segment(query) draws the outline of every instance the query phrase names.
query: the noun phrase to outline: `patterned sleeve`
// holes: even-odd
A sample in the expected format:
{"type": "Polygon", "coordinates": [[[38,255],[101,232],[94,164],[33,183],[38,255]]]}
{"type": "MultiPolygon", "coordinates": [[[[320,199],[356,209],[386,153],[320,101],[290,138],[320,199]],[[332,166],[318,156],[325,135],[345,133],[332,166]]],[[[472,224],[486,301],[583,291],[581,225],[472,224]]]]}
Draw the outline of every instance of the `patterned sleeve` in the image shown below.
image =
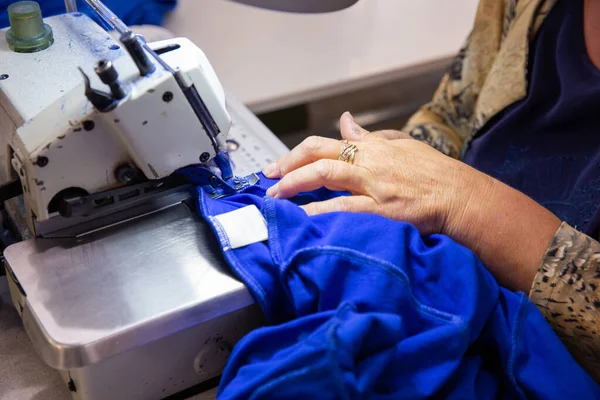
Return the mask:
{"type": "Polygon", "coordinates": [[[452,61],[447,72],[442,79],[431,101],[420,108],[409,120],[403,130],[414,138],[424,142],[445,154],[456,159],[460,158],[465,139],[471,136],[473,131],[476,102],[484,80],[481,77],[486,75],[493,64],[489,61],[499,49],[490,47],[490,43],[496,41],[496,35],[490,34],[489,29],[482,29],[486,26],[496,26],[500,30],[501,19],[498,15],[503,3],[496,0],[481,0],[479,9],[489,9],[488,3],[498,3],[492,7],[497,11],[483,13],[477,16],[475,26],[452,61]]]}
{"type": "Polygon", "coordinates": [[[415,139],[422,141],[428,144],[432,147],[453,158],[460,159],[463,141],[447,123],[439,115],[434,112],[430,111],[424,107],[414,115],[402,130],[407,133],[415,139]]]}
{"type": "Polygon", "coordinates": [[[532,21],[537,21],[536,13],[546,9],[535,4],[547,4],[549,1],[538,0],[519,3],[517,0],[479,0],[473,27],[462,47],[451,63],[431,101],[419,109],[409,120],[403,130],[418,140],[424,141],[440,151],[454,158],[460,158],[464,146],[486,122],[509,104],[521,98],[526,86],[526,46],[528,35],[535,27],[531,25],[532,21]],[[484,99],[480,96],[485,93],[484,99]]]}
{"type": "Polygon", "coordinates": [[[559,229],[547,251],[535,278],[530,294],[530,299],[537,305],[576,360],[585,368],[596,381],[600,382],[600,287],[600,243],[564,223],[559,229]]]}
{"type": "Polygon", "coordinates": [[[426,143],[445,154],[456,159],[460,158],[462,147],[464,141],[456,131],[469,125],[463,118],[459,121],[459,111],[465,112],[464,105],[461,100],[460,96],[453,98],[450,94],[453,83],[462,82],[462,65],[465,55],[467,43],[455,58],[449,71],[442,80],[431,102],[425,105],[412,116],[403,130],[414,138],[426,143]],[[461,107],[456,107],[456,103],[460,103],[461,107]],[[461,128],[460,123],[464,123],[461,128]]]}

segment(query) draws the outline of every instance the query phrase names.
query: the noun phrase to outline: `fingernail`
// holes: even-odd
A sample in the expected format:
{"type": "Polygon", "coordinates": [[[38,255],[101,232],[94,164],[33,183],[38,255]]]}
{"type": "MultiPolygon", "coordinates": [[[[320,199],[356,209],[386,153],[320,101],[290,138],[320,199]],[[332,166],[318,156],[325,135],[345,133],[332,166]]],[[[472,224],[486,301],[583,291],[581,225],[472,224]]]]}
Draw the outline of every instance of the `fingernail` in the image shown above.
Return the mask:
{"type": "Polygon", "coordinates": [[[262,172],[268,178],[274,177],[275,173],[276,175],[277,168],[277,164],[278,163],[274,162],[265,167],[262,172]]]}
{"type": "Polygon", "coordinates": [[[347,129],[342,128],[342,136],[344,136],[344,132],[347,132],[345,138],[353,140],[359,140],[361,137],[360,127],[356,122],[353,117],[351,113],[347,111],[347,112],[343,113],[348,116],[350,120],[350,124],[347,129]]]}
{"type": "Polygon", "coordinates": [[[272,186],[267,190],[266,195],[272,197],[276,197],[278,193],[278,184],[276,184],[272,186]]]}

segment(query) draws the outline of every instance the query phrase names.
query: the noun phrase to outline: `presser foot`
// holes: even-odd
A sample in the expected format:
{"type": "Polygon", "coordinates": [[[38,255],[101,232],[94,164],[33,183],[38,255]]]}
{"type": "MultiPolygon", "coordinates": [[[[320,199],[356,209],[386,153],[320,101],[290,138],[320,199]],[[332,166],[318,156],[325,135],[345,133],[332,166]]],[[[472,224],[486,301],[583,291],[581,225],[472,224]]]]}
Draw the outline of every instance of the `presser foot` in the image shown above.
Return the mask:
{"type": "Polygon", "coordinates": [[[223,179],[212,171],[204,167],[187,167],[179,170],[178,174],[182,175],[188,182],[200,187],[212,198],[221,198],[235,194],[259,182],[260,178],[254,173],[245,177],[232,176],[228,179],[223,179]]]}

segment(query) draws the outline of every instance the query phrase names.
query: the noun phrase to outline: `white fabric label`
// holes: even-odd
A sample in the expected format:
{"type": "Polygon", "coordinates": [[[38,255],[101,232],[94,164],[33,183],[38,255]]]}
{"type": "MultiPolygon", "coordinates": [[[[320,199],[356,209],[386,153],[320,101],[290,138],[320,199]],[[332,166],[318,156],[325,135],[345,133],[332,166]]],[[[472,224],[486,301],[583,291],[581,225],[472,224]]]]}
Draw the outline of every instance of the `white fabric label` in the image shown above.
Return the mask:
{"type": "Polygon", "coordinates": [[[268,240],[268,233],[267,224],[263,216],[255,205],[251,205],[230,212],[218,215],[214,217],[217,222],[221,227],[228,239],[230,245],[229,249],[235,249],[255,243],[268,240]]]}

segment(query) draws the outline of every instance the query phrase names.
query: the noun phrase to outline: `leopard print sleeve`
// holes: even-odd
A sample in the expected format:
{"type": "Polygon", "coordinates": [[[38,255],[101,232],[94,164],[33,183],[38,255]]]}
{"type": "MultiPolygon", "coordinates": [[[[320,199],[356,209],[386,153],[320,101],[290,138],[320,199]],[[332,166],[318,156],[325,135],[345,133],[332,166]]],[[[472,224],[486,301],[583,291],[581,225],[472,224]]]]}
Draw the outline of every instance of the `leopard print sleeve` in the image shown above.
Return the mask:
{"type": "Polygon", "coordinates": [[[461,154],[462,141],[455,132],[434,113],[428,111],[424,108],[418,114],[414,115],[408,124],[404,127],[403,131],[407,133],[415,139],[426,143],[441,152],[453,158],[459,159],[461,154]]]}
{"type": "MultiPolygon", "coordinates": [[[[477,9],[473,28],[449,66],[448,70],[442,79],[431,101],[419,109],[409,120],[403,130],[416,139],[425,142],[445,154],[454,158],[460,158],[467,139],[473,136],[475,129],[481,118],[481,114],[489,111],[486,107],[478,112],[478,99],[485,85],[503,41],[507,37],[517,13],[516,0],[480,0],[477,9]],[[507,14],[507,10],[513,12],[507,14]]],[[[508,74],[502,77],[502,85],[496,85],[504,88],[523,87],[526,82],[514,82],[519,77],[515,74],[508,74]]],[[[522,54],[518,57],[523,58],[524,52],[518,45],[514,50],[522,54]]],[[[525,18],[523,23],[527,23],[525,18]]]]}
{"type": "Polygon", "coordinates": [[[590,374],[596,381],[600,382],[600,248],[599,242],[563,223],[557,232],[539,268],[531,289],[530,298],[542,312],[573,356],[590,374]]]}

